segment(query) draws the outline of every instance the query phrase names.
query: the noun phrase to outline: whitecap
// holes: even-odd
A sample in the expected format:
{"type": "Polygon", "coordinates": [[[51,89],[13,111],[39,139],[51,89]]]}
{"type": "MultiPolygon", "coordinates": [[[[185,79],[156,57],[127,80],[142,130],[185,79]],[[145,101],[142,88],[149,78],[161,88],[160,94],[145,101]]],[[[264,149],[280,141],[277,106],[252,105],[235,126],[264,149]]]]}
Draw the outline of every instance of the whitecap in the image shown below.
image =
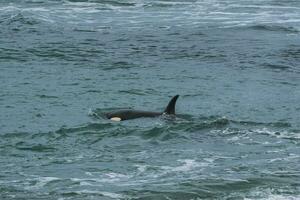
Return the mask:
{"type": "Polygon", "coordinates": [[[267,128],[263,128],[261,129],[254,129],[253,132],[261,134],[267,134],[278,138],[289,139],[300,139],[300,133],[285,131],[287,130],[283,131],[276,131],[270,130],[267,128]]]}
{"type": "Polygon", "coordinates": [[[86,175],[90,176],[94,175],[90,172],[85,172],[86,175]]]}
{"type": "Polygon", "coordinates": [[[9,12],[14,11],[18,11],[22,10],[18,7],[16,6],[3,6],[5,7],[0,7],[0,11],[2,12],[3,11],[9,12]]]}
{"type": "Polygon", "coordinates": [[[161,168],[168,171],[169,172],[186,172],[190,171],[195,168],[208,166],[209,163],[201,163],[194,161],[196,160],[190,159],[186,159],[182,160],[177,160],[182,163],[184,163],[181,165],[176,167],[166,166],[162,166],[161,168]]]}
{"type": "Polygon", "coordinates": [[[136,166],[138,171],[140,172],[138,173],[142,173],[145,172],[148,166],[146,165],[134,165],[136,166]]]}
{"type": "Polygon", "coordinates": [[[245,199],[243,200],[263,200],[261,199],[266,200],[298,200],[300,199],[300,195],[294,195],[296,196],[291,195],[287,195],[275,194],[269,194],[264,196],[264,194],[260,194],[258,191],[258,196],[254,197],[243,198],[245,199]]]}
{"type": "Polygon", "coordinates": [[[38,177],[33,179],[28,179],[26,180],[32,181],[36,181],[36,184],[31,186],[26,186],[25,189],[30,190],[35,189],[39,189],[43,187],[47,184],[53,181],[60,180],[60,178],[56,177],[38,177]]]}
{"type": "Polygon", "coordinates": [[[289,161],[294,160],[299,158],[300,156],[295,154],[290,154],[290,155],[286,157],[283,157],[271,159],[270,158],[268,162],[270,163],[278,161],[289,161]]]}
{"type": "Polygon", "coordinates": [[[100,184],[109,183],[113,183],[118,182],[127,181],[132,177],[127,175],[117,173],[113,173],[113,172],[105,174],[95,175],[94,176],[94,173],[87,172],[91,175],[89,176],[93,175],[94,178],[70,178],[70,180],[75,182],[79,182],[79,184],[88,185],[88,184],[93,185],[99,186],[99,182],[100,184]]]}
{"type": "Polygon", "coordinates": [[[97,194],[101,195],[115,199],[125,198],[125,196],[120,194],[110,192],[102,191],[85,190],[79,190],[81,191],[77,191],[74,193],[81,194],[97,194]]]}

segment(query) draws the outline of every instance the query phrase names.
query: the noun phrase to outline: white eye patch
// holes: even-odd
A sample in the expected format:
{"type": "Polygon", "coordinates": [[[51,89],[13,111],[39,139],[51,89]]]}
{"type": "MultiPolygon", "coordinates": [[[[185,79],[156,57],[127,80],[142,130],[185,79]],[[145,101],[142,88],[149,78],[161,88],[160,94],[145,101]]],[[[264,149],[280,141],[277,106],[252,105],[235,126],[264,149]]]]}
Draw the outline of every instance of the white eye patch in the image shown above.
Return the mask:
{"type": "Polygon", "coordinates": [[[110,119],[110,120],[115,121],[121,121],[122,119],[118,117],[113,117],[111,118],[110,119]]]}

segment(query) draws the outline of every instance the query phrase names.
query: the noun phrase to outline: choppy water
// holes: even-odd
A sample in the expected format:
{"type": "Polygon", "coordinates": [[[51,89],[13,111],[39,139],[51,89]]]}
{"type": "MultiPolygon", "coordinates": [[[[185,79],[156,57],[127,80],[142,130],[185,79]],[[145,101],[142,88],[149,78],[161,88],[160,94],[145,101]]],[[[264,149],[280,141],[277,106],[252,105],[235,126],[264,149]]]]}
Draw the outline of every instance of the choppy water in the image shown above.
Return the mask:
{"type": "Polygon", "coordinates": [[[0,199],[195,199],[300,199],[300,194],[300,43],[300,2],[277,0],[194,0],[188,1],[124,0],[1,0],[0,6],[0,199]],[[132,107],[145,110],[162,111],[173,94],[181,94],[177,106],[178,117],[173,121],[160,118],[113,122],[99,117],[104,111],[124,107],[132,107]]]}

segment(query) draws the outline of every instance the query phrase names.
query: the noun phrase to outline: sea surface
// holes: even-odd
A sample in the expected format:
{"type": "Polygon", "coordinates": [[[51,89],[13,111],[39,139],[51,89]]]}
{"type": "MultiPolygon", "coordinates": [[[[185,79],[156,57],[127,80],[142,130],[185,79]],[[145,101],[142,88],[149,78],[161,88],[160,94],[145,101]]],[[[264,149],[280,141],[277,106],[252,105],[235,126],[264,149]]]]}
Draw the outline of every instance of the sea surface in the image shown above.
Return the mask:
{"type": "Polygon", "coordinates": [[[65,0],[0,0],[0,200],[39,200],[46,199],[69,200],[99,200],[123,199],[130,200],[194,200],[207,199],[254,200],[258,199],[293,200],[300,199],[300,0],[65,0]],[[103,118],[103,113],[120,108],[132,108],[153,111],[162,111],[172,96],[180,94],[176,108],[177,118],[146,118],[117,122],[103,118]]]}

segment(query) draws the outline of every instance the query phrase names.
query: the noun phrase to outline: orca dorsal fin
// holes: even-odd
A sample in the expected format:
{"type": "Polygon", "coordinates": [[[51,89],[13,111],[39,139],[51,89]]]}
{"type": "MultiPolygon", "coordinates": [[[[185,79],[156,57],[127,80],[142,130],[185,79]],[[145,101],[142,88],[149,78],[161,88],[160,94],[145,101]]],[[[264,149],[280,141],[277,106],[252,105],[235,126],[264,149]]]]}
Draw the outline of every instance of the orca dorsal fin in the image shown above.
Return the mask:
{"type": "Polygon", "coordinates": [[[177,95],[173,97],[168,104],[165,110],[164,109],[164,113],[169,114],[173,114],[174,116],[175,112],[175,108],[176,102],[179,96],[180,95],[177,95]]]}

